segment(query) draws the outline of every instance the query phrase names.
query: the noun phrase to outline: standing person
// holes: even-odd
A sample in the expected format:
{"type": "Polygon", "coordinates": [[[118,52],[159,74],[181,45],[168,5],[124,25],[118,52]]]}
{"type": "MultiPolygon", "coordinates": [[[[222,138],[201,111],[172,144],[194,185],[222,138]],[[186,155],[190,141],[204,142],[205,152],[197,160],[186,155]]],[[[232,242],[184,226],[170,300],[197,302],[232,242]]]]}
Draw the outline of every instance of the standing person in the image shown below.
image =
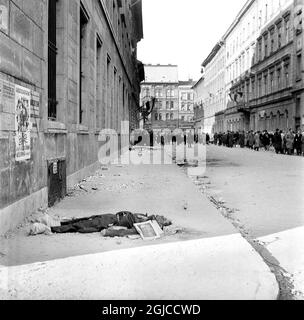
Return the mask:
{"type": "Polygon", "coordinates": [[[301,146],[302,144],[302,153],[304,157],[304,130],[302,133],[301,143],[302,141],[301,146]]]}
{"type": "Polygon", "coordinates": [[[217,131],[214,135],[214,145],[216,145],[217,147],[218,143],[218,136],[217,131]]]}
{"type": "Polygon", "coordinates": [[[275,133],[271,132],[269,134],[269,150],[271,146],[272,148],[273,144],[273,140],[274,134],[275,133]]]}
{"type": "Polygon", "coordinates": [[[191,149],[194,142],[194,134],[192,130],[189,130],[187,134],[187,140],[189,149],[190,147],[191,149]]]}
{"type": "Polygon", "coordinates": [[[243,130],[239,135],[239,140],[240,148],[242,148],[242,150],[245,146],[245,133],[243,130]]]}
{"type": "Polygon", "coordinates": [[[222,146],[222,134],[220,131],[218,138],[219,142],[219,146],[222,146]]]}
{"type": "Polygon", "coordinates": [[[210,142],[210,136],[207,132],[206,137],[206,142],[208,146],[210,142]]]}
{"type": "Polygon", "coordinates": [[[275,150],[276,154],[282,153],[282,139],[279,129],[276,129],[276,132],[273,137],[272,143],[275,150]]]}
{"type": "Polygon", "coordinates": [[[233,132],[229,132],[228,135],[228,146],[229,148],[233,148],[234,144],[234,134],[233,132]]]}
{"type": "Polygon", "coordinates": [[[235,146],[241,145],[240,144],[240,134],[238,130],[234,135],[234,139],[235,141],[234,142],[235,146]]]}
{"type": "Polygon", "coordinates": [[[254,145],[255,137],[253,132],[252,130],[249,134],[248,139],[248,144],[250,149],[253,149],[254,145]]]}
{"type": "Polygon", "coordinates": [[[245,147],[249,148],[249,143],[248,145],[249,139],[248,141],[249,137],[249,132],[247,131],[244,136],[244,139],[245,147]]]}
{"type": "Polygon", "coordinates": [[[270,143],[270,139],[269,134],[267,130],[265,130],[264,135],[264,145],[265,151],[269,151],[270,143]]]}
{"type": "Polygon", "coordinates": [[[260,132],[258,130],[254,136],[254,149],[255,151],[259,151],[261,144],[260,136],[260,132]]]}
{"type": "Polygon", "coordinates": [[[300,130],[299,129],[296,135],[295,134],[294,143],[294,148],[296,149],[297,155],[301,155],[302,153],[302,135],[300,130]]]}
{"type": "Polygon", "coordinates": [[[282,143],[282,153],[285,154],[287,153],[286,144],[286,136],[285,131],[281,131],[282,143]]]}
{"type": "Polygon", "coordinates": [[[294,153],[294,135],[291,128],[290,130],[289,128],[289,132],[288,132],[285,137],[286,141],[286,147],[288,155],[293,155],[294,153]]]}

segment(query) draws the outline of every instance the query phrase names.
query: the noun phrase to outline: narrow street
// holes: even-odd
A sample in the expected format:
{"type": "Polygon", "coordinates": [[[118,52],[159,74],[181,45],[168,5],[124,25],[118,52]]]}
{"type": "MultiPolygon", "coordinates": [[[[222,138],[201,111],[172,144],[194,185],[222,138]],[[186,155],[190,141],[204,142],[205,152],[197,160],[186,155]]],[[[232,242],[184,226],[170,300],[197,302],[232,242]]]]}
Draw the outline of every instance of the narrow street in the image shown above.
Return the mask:
{"type": "Polygon", "coordinates": [[[277,155],[271,152],[257,152],[246,149],[218,147],[211,145],[207,151],[208,162],[203,192],[220,202],[223,207],[231,209],[226,216],[252,245],[259,251],[267,250],[267,256],[271,255],[271,263],[280,267],[288,279],[296,298],[303,298],[304,286],[304,252],[302,244],[304,240],[303,186],[304,164],[304,157],[277,155]]]}
{"type": "Polygon", "coordinates": [[[102,167],[95,175],[87,178],[61,202],[47,212],[54,217],[67,218],[91,216],[96,214],[113,213],[123,210],[129,210],[133,212],[163,215],[173,221],[173,228],[159,240],[145,242],[141,239],[133,240],[126,238],[104,238],[99,233],[91,234],[61,234],[29,236],[30,219],[1,241],[0,274],[9,274],[9,283],[0,283],[0,296],[10,299],[93,299],[198,299],[262,299],[277,299],[278,287],[274,276],[262,259],[242,236],[230,221],[226,220],[192,181],[176,164],[171,165],[139,165],[102,167]],[[150,285],[138,288],[138,284],[148,280],[150,285]],[[132,270],[139,270],[132,276],[132,270]],[[173,287],[171,283],[180,283],[173,287]]]}

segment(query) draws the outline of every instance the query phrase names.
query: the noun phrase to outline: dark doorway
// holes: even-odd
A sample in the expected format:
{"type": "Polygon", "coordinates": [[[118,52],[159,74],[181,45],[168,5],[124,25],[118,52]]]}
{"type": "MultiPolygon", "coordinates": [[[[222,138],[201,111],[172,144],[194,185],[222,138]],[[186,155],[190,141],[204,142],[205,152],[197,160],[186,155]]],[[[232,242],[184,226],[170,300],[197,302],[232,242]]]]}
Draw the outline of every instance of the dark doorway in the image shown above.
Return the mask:
{"type": "Polygon", "coordinates": [[[48,206],[51,207],[55,205],[58,202],[65,197],[67,192],[66,181],[66,164],[65,160],[55,160],[57,161],[52,161],[48,162],[48,206]]]}

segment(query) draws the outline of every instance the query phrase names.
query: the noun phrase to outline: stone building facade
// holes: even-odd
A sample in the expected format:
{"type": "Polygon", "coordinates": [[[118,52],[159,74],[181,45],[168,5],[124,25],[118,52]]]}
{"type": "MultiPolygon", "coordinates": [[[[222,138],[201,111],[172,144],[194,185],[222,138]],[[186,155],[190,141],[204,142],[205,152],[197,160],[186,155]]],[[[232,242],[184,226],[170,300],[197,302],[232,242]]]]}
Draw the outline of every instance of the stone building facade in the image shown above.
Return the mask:
{"type": "Polygon", "coordinates": [[[179,81],[179,85],[178,89],[179,93],[179,119],[182,125],[184,124],[182,123],[191,123],[193,122],[194,112],[194,92],[192,88],[194,84],[194,82],[190,79],[187,81],[179,81]]]}
{"type": "Polygon", "coordinates": [[[143,105],[152,98],[156,99],[154,108],[148,120],[145,124],[145,129],[169,129],[173,130],[177,128],[186,129],[191,128],[193,124],[193,99],[192,80],[188,81],[179,81],[178,76],[178,65],[149,65],[145,65],[145,81],[142,82],[141,87],[141,105],[143,105]]]}
{"type": "Polygon", "coordinates": [[[196,131],[197,132],[202,133],[204,129],[204,102],[206,98],[206,92],[204,84],[204,77],[202,76],[193,86],[192,88],[194,93],[194,127],[196,131]]]}
{"type": "Polygon", "coordinates": [[[0,234],[4,233],[18,224],[23,218],[39,208],[51,205],[65,195],[67,188],[73,185],[95,170],[99,166],[98,155],[99,147],[106,142],[99,142],[99,132],[104,129],[114,129],[120,134],[128,135],[128,128],[121,128],[121,120],[130,121],[130,128],[136,128],[138,124],[138,116],[140,83],[144,75],[143,67],[137,59],[137,43],[143,38],[141,1],[129,0],[0,0],[0,191],[0,234]]]}
{"type": "MultiPolygon", "coordinates": [[[[224,107],[216,111],[211,108],[206,108],[205,102],[205,121],[209,118],[214,119],[213,131],[264,130],[273,131],[277,128],[282,130],[304,128],[303,91],[303,64],[302,51],[303,35],[302,31],[303,7],[303,0],[283,0],[279,1],[261,0],[248,0],[222,38],[221,42],[225,52],[225,69],[224,74],[225,82],[224,86],[225,90],[224,107]]],[[[210,92],[209,102],[215,94],[211,91],[205,75],[208,64],[212,65],[219,57],[219,47],[217,44],[204,63],[205,95],[210,92]]],[[[205,130],[210,131],[210,128],[205,126],[205,130]]]]}
{"type": "Polygon", "coordinates": [[[239,121],[236,126],[230,126],[232,130],[247,130],[262,131],[264,130],[273,131],[277,128],[286,132],[289,128],[296,130],[301,127],[301,115],[304,116],[300,95],[295,95],[295,86],[302,84],[302,45],[295,39],[301,34],[296,29],[296,18],[300,15],[301,10],[295,10],[294,2],[289,5],[279,12],[279,14],[273,16],[273,19],[261,30],[254,47],[254,52],[250,68],[247,72],[241,75],[238,80],[231,86],[230,93],[232,97],[232,106],[229,111],[232,116],[239,114],[239,121]]]}
{"type": "Polygon", "coordinates": [[[205,92],[203,101],[204,115],[204,132],[210,134],[211,134],[217,131],[221,128],[221,124],[216,122],[215,115],[220,112],[226,108],[225,81],[225,70],[226,64],[225,53],[225,45],[224,41],[220,41],[215,46],[212,51],[202,64],[203,69],[204,83],[205,92]]]}

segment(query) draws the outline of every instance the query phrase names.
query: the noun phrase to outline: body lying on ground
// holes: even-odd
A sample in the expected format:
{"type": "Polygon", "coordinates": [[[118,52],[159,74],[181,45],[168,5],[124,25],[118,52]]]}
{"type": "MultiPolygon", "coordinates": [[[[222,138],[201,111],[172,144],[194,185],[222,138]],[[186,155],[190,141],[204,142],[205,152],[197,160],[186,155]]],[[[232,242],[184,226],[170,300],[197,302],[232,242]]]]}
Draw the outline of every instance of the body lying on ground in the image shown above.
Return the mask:
{"type": "Polygon", "coordinates": [[[120,212],[115,215],[113,214],[109,214],[97,215],[85,218],[73,219],[69,221],[61,222],[61,226],[57,227],[52,227],[51,230],[54,233],[93,233],[100,232],[113,226],[124,227],[130,230],[134,228],[134,223],[140,223],[145,222],[151,220],[156,220],[159,224],[162,229],[166,226],[173,224],[169,220],[162,216],[150,216],[139,214],[134,214],[130,212],[120,212]]]}

